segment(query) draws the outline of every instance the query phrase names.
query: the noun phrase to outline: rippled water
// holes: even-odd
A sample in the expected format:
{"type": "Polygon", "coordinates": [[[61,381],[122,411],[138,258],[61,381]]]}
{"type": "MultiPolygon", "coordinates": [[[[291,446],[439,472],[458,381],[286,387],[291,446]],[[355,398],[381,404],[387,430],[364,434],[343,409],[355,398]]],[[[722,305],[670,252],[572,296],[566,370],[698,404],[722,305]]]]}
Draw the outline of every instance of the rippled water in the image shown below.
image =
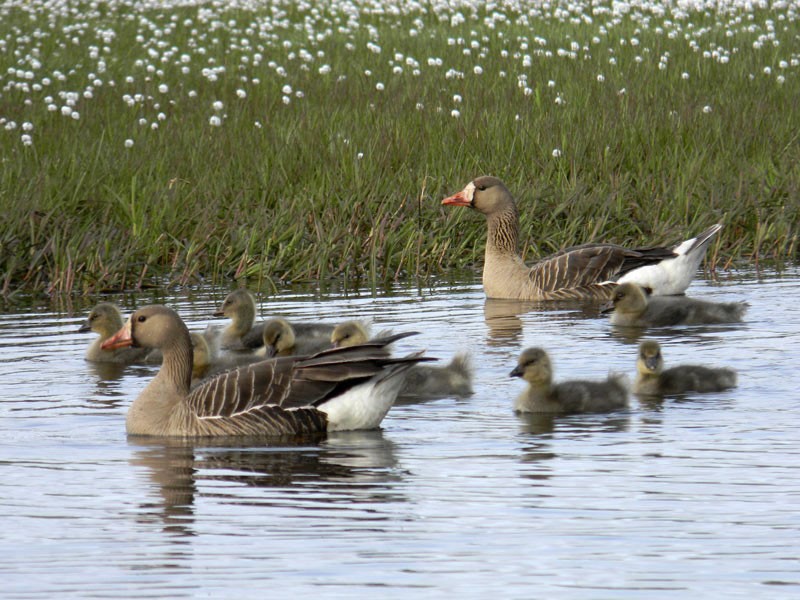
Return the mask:
{"type": "MultiPolygon", "coordinates": [[[[689,294],[715,300],[749,300],[747,324],[654,331],[669,364],[692,361],[736,367],[741,375],[738,390],[645,403],[633,399],[629,412],[547,419],[517,417],[510,407],[523,382],[507,377],[522,347],[539,344],[550,350],[558,377],[602,377],[611,369],[634,374],[636,339],[616,332],[590,307],[487,302],[477,285],[322,299],[296,293],[261,299],[262,317],[278,314],[332,321],[370,317],[375,327],[422,332],[400,343],[401,350],[420,348],[447,360],[455,350],[470,349],[476,367],[474,396],[393,407],[379,431],[343,433],[276,446],[189,444],[127,439],[123,428],[126,408],[157,367],[100,370],[84,361],[82,353],[94,335],[75,332],[91,306],[82,305],[56,310],[44,305],[0,314],[0,537],[2,596],[7,598],[100,597],[294,597],[302,593],[333,597],[483,597],[494,592],[505,598],[678,598],[799,597],[800,588],[800,474],[798,362],[800,271],[760,280],[750,273],[716,282],[695,281],[689,294]]],[[[204,327],[225,291],[203,290],[185,296],[120,298],[126,309],[158,299],[173,304],[192,326],[204,327]]]]}

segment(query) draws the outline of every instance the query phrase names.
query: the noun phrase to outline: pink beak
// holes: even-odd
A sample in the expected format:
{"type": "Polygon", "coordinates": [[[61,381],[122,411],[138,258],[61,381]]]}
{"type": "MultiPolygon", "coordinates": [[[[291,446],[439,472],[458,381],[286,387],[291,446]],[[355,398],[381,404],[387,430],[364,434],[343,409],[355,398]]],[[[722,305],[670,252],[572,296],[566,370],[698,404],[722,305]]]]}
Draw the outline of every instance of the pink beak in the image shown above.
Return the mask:
{"type": "Polygon", "coordinates": [[[133,343],[133,339],[131,335],[131,320],[129,318],[123,327],[115,334],[101,344],[101,349],[106,350],[114,350],[125,347],[130,347],[133,343]]]}
{"type": "Polygon", "coordinates": [[[467,199],[467,194],[466,196],[465,190],[463,190],[449,197],[444,199],[442,202],[443,205],[466,206],[468,207],[471,206],[471,201],[467,199]]]}

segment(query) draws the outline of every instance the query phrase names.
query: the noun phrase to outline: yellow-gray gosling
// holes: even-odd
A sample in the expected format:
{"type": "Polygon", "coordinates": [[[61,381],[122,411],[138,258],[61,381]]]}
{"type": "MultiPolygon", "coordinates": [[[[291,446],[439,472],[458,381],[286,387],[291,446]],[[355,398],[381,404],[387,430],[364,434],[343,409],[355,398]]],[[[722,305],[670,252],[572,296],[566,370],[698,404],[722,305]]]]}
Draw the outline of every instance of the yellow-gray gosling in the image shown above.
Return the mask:
{"type": "MultiPolygon", "coordinates": [[[[427,400],[450,397],[464,397],[473,394],[472,381],[472,367],[469,354],[462,352],[455,355],[446,366],[417,365],[407,371],[405,382],[399,394],[399,399],[408,401],[415,400],[427,400]]],[[[334,329],[331,336],[332,347],[346,347],[367,342],[369,338],[368,329],[358,321],[349,321],[338,325],[334,329]]]]}
{"type": "Polygon", "coordinates": [[[100,346],[123,326],[123,317],[118,307],[114,304],[106,302],[99,302],[90,312],[86,320],[79,329],[81,333],[91,331],[100,335],[88,347],[85,354],[85,360],[92,362],[123,364],[130,364],[144,362],[150,350],[140,348],[123,348],[115,350],[103,350],[100,346]]]}
{"type": "Polygon", "coordinates": [[[312,354],[331,347],[330,336],[333,329],[332,325],[318,325],[313,328],[306,327],[304,331],[300,325],[295,325],[283,318],[278,317],[269,320],[264,324],[263,335],[264,348],[257,352],[266,357],[303,355],[312,354]]]}
{"type": "Polygon", "coordinates": [[[628,383],[624,375],[610,374],[605,381],[588,381],[578,380],[553,383],[553,371],[550,359],[546,351],[540,348],[527,348],[521,354],[516,367],[511,371],[510,376],[523,378],[529,385],[517,398],[514,407],[515,411],[522,412],[556,414],[568,414],[598,412],[607,412],[624,408],[628,406],[628,383]]]}
{"type": "Polygon", "coordinates": [[[256,303],[253,294],[246,289],[240,288],[228,294],[220,306],[212,315],[219,317],[225,316],[231,320],[230,324],[219,333],[216,328],[211,328],[205,333],[209,337],[219,336],[219,340],[212,340],[223,349],[254,349],[263,345],[262,336],[263,324],[255,325],[256,311],[256,303]]]}
{"type": "Polygon", "coordinates": [[[743,302],[716,303],[680,296],[649,296],[644,289],[634,283],[624,283],[617,287],[611,300],[600,309],[604,313],[611,312],[610,323],[614,325],[642,327],[702,324],[715,324],[741,322],[748,305],[743,302]]]}
{"type": "Polygon", "coordinates": [[[664,370],[664,363],[660,346],[656,341],[649,340],[640,343],[637,364],[637,377],[634,387],[634,393],[642,395],[654,395],[677,394],[693,391],[698,392],[713,392],[725,390],[737,386],[737,373],[731,368],[712,368],[695,365],[681,365],[664,370]]]}

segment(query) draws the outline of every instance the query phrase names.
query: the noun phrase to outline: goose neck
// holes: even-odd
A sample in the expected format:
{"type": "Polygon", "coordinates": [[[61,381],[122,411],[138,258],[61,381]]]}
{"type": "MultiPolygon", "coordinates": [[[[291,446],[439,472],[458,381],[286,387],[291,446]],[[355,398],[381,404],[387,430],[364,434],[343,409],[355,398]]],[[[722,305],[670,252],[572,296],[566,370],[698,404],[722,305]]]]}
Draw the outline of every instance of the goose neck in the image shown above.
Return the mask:
{"type": "Polygon", "coordinates": [[[491,253],[508,254],[516,255],[518,251],[519,223],[518,213],[514,207],[510,207],[489,216],[487,220],[488,228],[488,233],[486,250],[487,254],[491,253]]]}

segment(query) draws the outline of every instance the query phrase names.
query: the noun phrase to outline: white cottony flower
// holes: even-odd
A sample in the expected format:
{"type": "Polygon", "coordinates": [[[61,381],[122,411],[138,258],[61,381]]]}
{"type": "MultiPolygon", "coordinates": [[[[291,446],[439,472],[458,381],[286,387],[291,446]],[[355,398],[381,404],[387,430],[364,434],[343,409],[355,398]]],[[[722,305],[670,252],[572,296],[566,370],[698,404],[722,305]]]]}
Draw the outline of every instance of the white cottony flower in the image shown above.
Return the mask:
{"type": "Polygon", "coordinates": [[[554,158],[558,158],[561,157],[562,153],[560,149],[556,148],[552,150],[552,155],[554,158]]]}
{"type": "Polygon", "coordinates": [[[219,111],[222,110],[224,106],[223,102],[219,101],[215,101],[212,103],[212,107],[215,111],[219,111]]]}
{"type": "Polygon", "coordinates": [[[210,117],[209,121],[209,125],[217,127],[221,125],[221,120],[219,116],[215,115],[214,115],[210,117]]]}
{"type": "Polygon", "coordinates": [[[461,103],[462,101],[462,96],[457,94],[456,93],[453,97],[453,102],[456,103],[461,103]]]}
{"type": "Polygon", "coordinates": [[[167,85],[162,83],[162,84],[159,85],[158,90],[160,93],[164,94],[168,92],[169,90],[168,86],[167,85]]]}
{"type": "Polygon", "coordinates": [[[28,122],[24,122],[22,125],[22,130],[26,132],[28,132],[32,131],[34,127],[32,123],[28,122]]]}
{"type": "Polygon", "coordinates": [[[598,82],[603,83],[605,80],[605,78],[603,74],[598,74],[596,78],[598,82]]]}
{"type": "Polygon", "coordinates": [[[281,90],[284,95],[288,95],[292,93],[292,88],[291,86],[287,84],[282,87],[282,90],[281,90]]]}
{"type": "Polygon", "coordinates": [[[707,105],[703,107],[703,113],[708,114],[712,112],[712,107],[709,105],[707,105]]]}
{"type": "Polygon", "coordinates": [[[377,91],[383,91],[385,88],[384,84],[380,82],[378,82],[375,87],[377,91]]]}
{"type": "Polygon", "coordinates": [[[133,147],[134,143],[134,140],[129,138],[124,141],[124,146],[125,148],[129,148],[133,147]]]}
{"type": "Polygon", "coordinates": [[[455,109],[454,108],[451,112],[451,116],[454,118],[459,118],[461,115],[459,111],[455,109]]]}
{"type": "Polygon", "coordinates": [[[246,98],[247,94],[245,90],[241,89],[237,89],[236,92],[237,97],[242,99],[246,98]]]}

